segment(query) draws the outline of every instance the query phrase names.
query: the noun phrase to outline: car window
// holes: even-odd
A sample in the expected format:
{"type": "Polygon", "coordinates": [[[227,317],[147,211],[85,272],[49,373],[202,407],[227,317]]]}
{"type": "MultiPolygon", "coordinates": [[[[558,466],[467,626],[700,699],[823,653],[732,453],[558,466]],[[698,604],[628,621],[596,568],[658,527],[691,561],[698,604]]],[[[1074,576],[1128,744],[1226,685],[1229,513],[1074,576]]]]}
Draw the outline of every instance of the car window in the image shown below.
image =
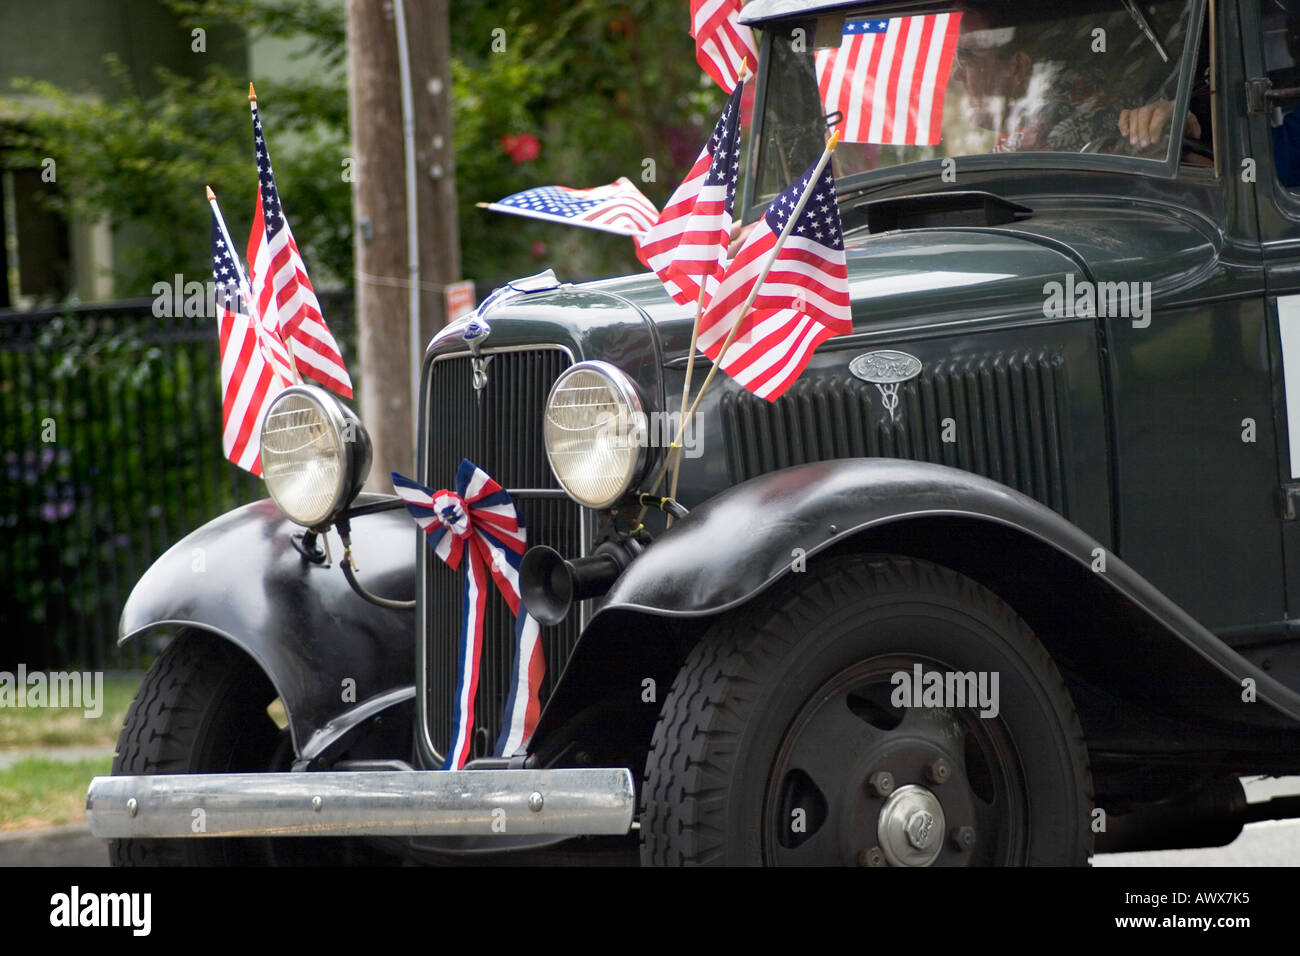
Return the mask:
{"type": "MultiPolygon", "coordinates": [[[[1266,74],[1274,89],[1300,86],[1300,0],[1266,0],[1261,7],[1263,53],[1266,74]]],[[[1275,108],[1271,114],[1275,175],[1281,185],[1294,192],[1300,192],[1300,106],[1294,103],[1275,108]]]]}
{"type": "Polygon", "coordinates": [[[761,130],[757,191],[761,200],[776,194],[820,153],[827,123],[840,127],[842,143],[835,156],[837,176],[852,176],[916,161],[997,153],[1036,152],[1098,153],[1166,162],[1181,142],[1185,128],[1172,120],[1193,4],[1188,0],[1137,3],[1064,0],[1039,5],[975,1],[933,5],[924,14],[878,5],[782,24],[773,35],[761,130]],[[1126,128],[1141,110],[1140,136],[1126,128]]]}

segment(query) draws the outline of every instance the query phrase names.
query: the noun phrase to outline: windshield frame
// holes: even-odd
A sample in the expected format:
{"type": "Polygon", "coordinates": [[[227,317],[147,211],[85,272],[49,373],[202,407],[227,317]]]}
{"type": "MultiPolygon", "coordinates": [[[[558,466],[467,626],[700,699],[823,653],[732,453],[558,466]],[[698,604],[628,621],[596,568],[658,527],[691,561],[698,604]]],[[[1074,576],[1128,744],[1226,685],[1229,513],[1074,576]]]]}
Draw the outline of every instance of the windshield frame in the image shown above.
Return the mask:
{"type": "MultiPolygon", "coordinates": [[[[1181,138],[1170,134],[1170,153],[1162,160],[1114,154],[1040,151],[1008,152],[959,156],[962,172],[1005,171],[1019,169],[1064,169],[1129,174],[1166,179],[1177,178],[1182,155],[1181,138]]],[[[759,84],[756,91],[742,203],[744,222],[751,222],[764,213],[773,196],[756,196],[761,167],[767,92],[771,81],[772,47],[778,35],[789,36],[790,24],[806,19],[808,14],[795,14],[754,25],[761,31],[759,65],[754,81],[759,84]]],[[[943,171],[944,157],[905,163],[837,178],[837,194],[868,191],[917,179],[938,180],[943,171]]],[[[1192,23],[1182,50],[1173,116],[1185,116],[1190,100],[1202,32],[1205,26],[1207,0],[1190,0],[1192,23]]],[[[950,11],[951,0],[879,0],[861,0],[858,9],[871,8],[872,16],[891,17],[950,11]]],[[[829,12],[835,15],[852,13],[855,5],[847,3],[841,8],[829,12]]]]}

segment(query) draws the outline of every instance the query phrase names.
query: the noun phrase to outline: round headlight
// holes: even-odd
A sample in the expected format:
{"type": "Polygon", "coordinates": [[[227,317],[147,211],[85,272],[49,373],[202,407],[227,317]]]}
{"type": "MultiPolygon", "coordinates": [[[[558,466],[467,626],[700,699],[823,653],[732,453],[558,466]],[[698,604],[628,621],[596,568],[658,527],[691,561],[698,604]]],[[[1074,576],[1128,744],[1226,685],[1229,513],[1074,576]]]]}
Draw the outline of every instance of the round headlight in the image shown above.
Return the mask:
{"type": "Polygon", "coordinates": [[[285,389],[272,403],[263,422],[261,438],[261,465],[268,492],[289,520],[309,528],[324,525],[353,499],[368,475],[371,459],[370,437],[353,412],[318,387],[301,385],[285,389]]]}
{"type": "Polygon", "coordinates": [[[605,362],[591,361],[574,364],[559,376],[549,394],[544,421],[544,441],[551,468],[566,492],[580,504],[597,510],[615,505],[641,475],[646,460],[645,417],[642,404],[633,382],[619,369],[605,362]]]}

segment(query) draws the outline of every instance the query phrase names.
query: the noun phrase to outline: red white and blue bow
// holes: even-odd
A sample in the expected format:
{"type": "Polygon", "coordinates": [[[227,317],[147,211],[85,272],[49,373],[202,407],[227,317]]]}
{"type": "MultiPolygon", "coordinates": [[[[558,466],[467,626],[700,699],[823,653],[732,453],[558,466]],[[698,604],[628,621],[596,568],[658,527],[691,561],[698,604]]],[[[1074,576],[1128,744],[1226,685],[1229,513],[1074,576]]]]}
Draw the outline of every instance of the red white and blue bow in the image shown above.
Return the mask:
{"type": "Polygon", "coordinates": [[[504,725],[495,750],[497,756],[511,756],[532,733],[540,713],[539,690],[546,669],[538,622],[522,608],[519,583],[519,567],[526,545],[525,521],[507,492],[481,469],[465,458],[457,470],[455,490],[433,491],[393,472],[394,487],[418,525],[425,530],[432,551],[455,570],[467,553],[461,639],[459,650],[452,741],[442,769],[461,769],[468,758],[473,729],[474,702],[477,690],[487,592],[487,573],[493,578],[516,619],[514,671],[506,704],[504,725]]]}

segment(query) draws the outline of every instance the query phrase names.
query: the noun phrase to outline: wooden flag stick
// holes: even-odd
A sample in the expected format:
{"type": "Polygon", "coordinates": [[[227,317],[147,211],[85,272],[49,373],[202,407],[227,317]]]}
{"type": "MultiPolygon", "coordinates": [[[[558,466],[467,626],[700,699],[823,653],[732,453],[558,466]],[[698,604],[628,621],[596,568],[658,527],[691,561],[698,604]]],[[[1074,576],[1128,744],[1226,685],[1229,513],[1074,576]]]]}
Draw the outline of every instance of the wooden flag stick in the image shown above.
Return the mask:
{"type": "MultiPolygon", "coordinates": [[[[686,370],[684,379],[679,420],[685,418],[695,363],[699,329],[706,298],[708,275],[702,277],[701,286],[693,323],[686,370]]],[[[667,468],[671,470],[671,479],[669,489],[669,498],[675,498],[678,485],[682,453],[681,443],[683,431],[679,430],[677,437],[670,446],[667,468]]],[[[738,72],[737,83],[742,84],[748,79],[748,58],[744,57],[738,72]]],[[[672,516],[668,515],[667,524],[671,526],[672,516]]]]}
{"type": "MultiPolygon", "coordinates": [[[[291,338],[281,335],[277,326],[276,332],[284,345],[290,361],[290,367],[296,383],[302,384],[302,378],[297,367],[291,338]]],[[[250,105],[250,110],[256,122],[258,116],[257,97],[253,83],[249,82],[248,98],[250,105]]],[[[251,301],[246,291],[245,298],[249,302],[250,314],[255,314],[257,305],[251,301]]],[[[238,267],[238,256],[235,256],[232,248],[232,255],[235,259],[238,267]]],[[[268,164],[269,162],[269,150],[268,152],[268,164]]],[[[241,280],[244,278],[241,272],[241,280]]],[[[222,226],[224,232],[224,222],[222,226]]],[[[229,236],[226,241],[229,242],[229,236]]]]}
{"type": "MultiPolygon", "coordinates": [[[[673,445],[680,445],[687,426],[695,414],[706,391],[722,365],[728,349],[732,344],[758,293],[775,263],[776,259],[805,207],[838,143],[839,131],[835,130],[832,135],[806,186],[780,234],[746,300],[718,353],[718,359],[713,364],[688,411],[683,414],[673,445]]],[[[661,474],[650,494],[657,494],[667,469],[661,474]]]]}
{"type": "MultiPolygon", "coordinates": [[[[230,251],[237,277],[240,291],[251,318],[264,330],[256,302],[252,295],[251,288],[242,267],[237,250],[232,241],[214,193],[209,186],[205,186],[206,196],[212,209],[222,236],[230,251]]],[[[302,384],[302,379],[297,370],[290,345],[286,341],[285,346],[289,356],[290,368],[296,384],[302,384]]]]}

